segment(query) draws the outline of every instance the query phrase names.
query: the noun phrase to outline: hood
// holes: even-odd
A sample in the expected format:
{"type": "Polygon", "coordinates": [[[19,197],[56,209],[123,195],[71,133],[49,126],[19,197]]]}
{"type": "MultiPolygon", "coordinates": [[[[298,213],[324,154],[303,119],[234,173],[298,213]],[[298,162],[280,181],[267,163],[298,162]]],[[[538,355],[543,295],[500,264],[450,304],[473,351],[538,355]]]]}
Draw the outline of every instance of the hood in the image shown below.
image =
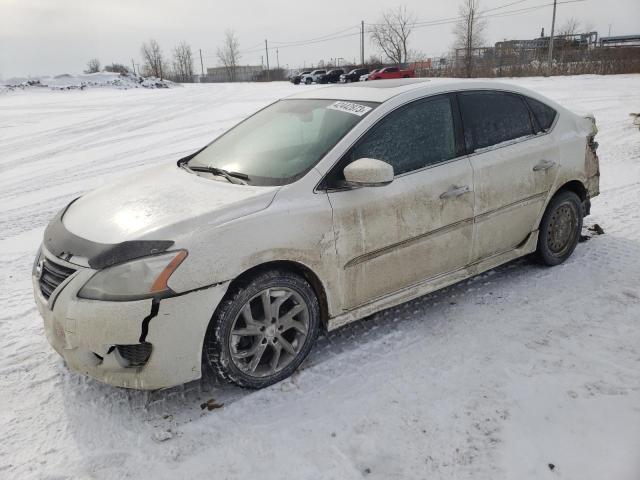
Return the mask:
{"type": "Polygon", "coordinates": [[[62,218],[65,228],[77,236],[95,242],[111,244],[135,240],[175,240],[178,235],[204,225],[210,226],[223,223],[262,210],[269,205],[279,187],[270,187],[233,184],[198,176],[174,165],[148,170],[88,193],[71,204],[62,218]]]}

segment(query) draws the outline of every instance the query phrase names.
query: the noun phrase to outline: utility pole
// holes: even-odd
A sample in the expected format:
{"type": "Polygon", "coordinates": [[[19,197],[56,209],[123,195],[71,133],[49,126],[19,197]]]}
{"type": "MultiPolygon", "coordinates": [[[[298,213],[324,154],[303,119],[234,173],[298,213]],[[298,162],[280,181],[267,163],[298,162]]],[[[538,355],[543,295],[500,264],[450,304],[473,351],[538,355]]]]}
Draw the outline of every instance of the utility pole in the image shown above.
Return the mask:
{"type": "Polygon", "coordinates": [[[199,51],[199,52],[201,64],[201,76],[204,77],[204,73],[203,62],[202,52],[200,48],[199,51]]]}
{"type": "Polygon", "coordinates": [[[266,56],[267,74],[267,81],[270,81],[269,62],[268,49],[268,43],[266,38],[265,40],[265,50],[266,56]]]}
{"type": "Polygon", "coordinates": [[[364,22],[362,19],[361,24],[361,56],[361,66],[364,66],[364,22]]]}
{"type": "Polygon", "coordinates": [[[553,9],[553,15],[552,19],[551,32],[549,42],[548,62],[547,69],[547,76],[550,75],[552,65],[553,55],[553,42],[555,25],[556,13],[557,0],[554,0],[553,9]]]}
{"type": "Polygon", "coordinates": [[[134,60],[132,57],[131,61],[132,59],[132,63],[133,71],[134,75],[136,75],[136,72],[134,60]]]}
{"type": "Polygon", "coordinates": [[[277,48],[276,50],[277,66],[278,70],[280,69],[279,62],[279,51],[277,48]]]}

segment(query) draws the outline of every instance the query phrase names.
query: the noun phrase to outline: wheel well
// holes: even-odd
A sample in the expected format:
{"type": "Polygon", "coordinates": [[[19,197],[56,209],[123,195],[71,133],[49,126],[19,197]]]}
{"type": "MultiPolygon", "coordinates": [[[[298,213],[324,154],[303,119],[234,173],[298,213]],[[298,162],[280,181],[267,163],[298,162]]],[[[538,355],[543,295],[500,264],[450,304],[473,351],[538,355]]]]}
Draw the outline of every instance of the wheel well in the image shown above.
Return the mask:
{"type": "Polygon", "coordinates": [[[573,180],[568,182],[563,185],[556,191],[556,195],[562,191],[571,191],[577,194],[580,200],[584,202],[587,198],[587,190],[583,184],[583,183],[577,180],[573,180]]]}
{"type": "MultiPolygon", "coordinates": [[[[583,183],[577,180],[574,180],[567,182],[558,188],[554,194],[549,200],[550,203],[552,201],[550,200],[561,192],[566,191],[570,191],[576,194],[580,199],[582,203],[583,201],[583,206],[586,210],[585,216],[589,213],[588,211],[589,207],[588,202],[585,206],[585,200],[588,200],[588,192],[583,183]]],[[[538,220],[538,224],[537,228],[539,228],[540,223],[543,213],[538,220]]],[[[545,211],[548,207],[548,203],[545,207],[545,211]]]]}
{"type": "Polygon", "coordinates": [[[315,293],[319,303],[321,319],[322,325],[326,326],[329,319],[327,298],[323,284],[314,272],[306,266],[297,262],[291,261],[272,261],[258,265],[247,270],[234,279],[230,284],[228,291],[231,291],[233,288],[246,283],[258,273],[270,270],[285,270],[300,275],[308,281],[315,293]]]}

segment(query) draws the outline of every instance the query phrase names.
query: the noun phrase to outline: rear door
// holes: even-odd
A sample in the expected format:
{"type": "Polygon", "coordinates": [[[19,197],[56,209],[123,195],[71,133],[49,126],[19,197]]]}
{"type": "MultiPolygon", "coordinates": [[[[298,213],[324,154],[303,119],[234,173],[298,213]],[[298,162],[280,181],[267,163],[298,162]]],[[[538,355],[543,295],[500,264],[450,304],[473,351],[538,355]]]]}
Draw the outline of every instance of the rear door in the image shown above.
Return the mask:
{"type": "Polygon", "coordinates": [[[557,173],[557,149],[546,135],[535,135],[535,126],[530,110],[522,97],[513,93],[494,91],[459,92],[458,97],[464,127],[466,144],[474,174],[475,205],[474,210],[474,235],[472,261],[511,250],[525,241],[533,229],[557,173]]]}
{"type": "Polygon", "coordinates": [[[363,136],[327,176],[326,184],[333,211],[333,222],[342,288],[342,303],[346,310],[466,265],[470,257],[473,223],[472,167],[464,154],[454,117],[453,99],[447,94],[414,101],[391,112],[363,136]],[[394,167],[395,180],[385,187],[341,188],[344,167],[358,158],[374,158],[388,162],[394,167]]]}

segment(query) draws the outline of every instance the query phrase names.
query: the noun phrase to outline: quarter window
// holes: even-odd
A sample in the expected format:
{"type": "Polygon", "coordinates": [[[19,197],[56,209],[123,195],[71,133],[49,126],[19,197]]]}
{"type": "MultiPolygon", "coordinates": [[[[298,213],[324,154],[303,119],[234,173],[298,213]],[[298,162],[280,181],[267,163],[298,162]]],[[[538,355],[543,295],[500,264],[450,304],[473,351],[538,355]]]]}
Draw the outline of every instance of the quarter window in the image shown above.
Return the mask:
{"type": "Polygon", "coordinates": [[[526,96],[526,100],[534,115],[541,130],[546,132],[550,129],[555,119],[556,113],[554,109],[543,103],[537,100],[527,97],[526,96]]]}
{"type": "Polygon", "coordinates": [[[469,151],[474,151],[533,134],[531,120],[528,108],[521,97],[513,94],[498,92],[464,92],[459,94],[459,100],[465,134],[465,142],[469,151]]]}

